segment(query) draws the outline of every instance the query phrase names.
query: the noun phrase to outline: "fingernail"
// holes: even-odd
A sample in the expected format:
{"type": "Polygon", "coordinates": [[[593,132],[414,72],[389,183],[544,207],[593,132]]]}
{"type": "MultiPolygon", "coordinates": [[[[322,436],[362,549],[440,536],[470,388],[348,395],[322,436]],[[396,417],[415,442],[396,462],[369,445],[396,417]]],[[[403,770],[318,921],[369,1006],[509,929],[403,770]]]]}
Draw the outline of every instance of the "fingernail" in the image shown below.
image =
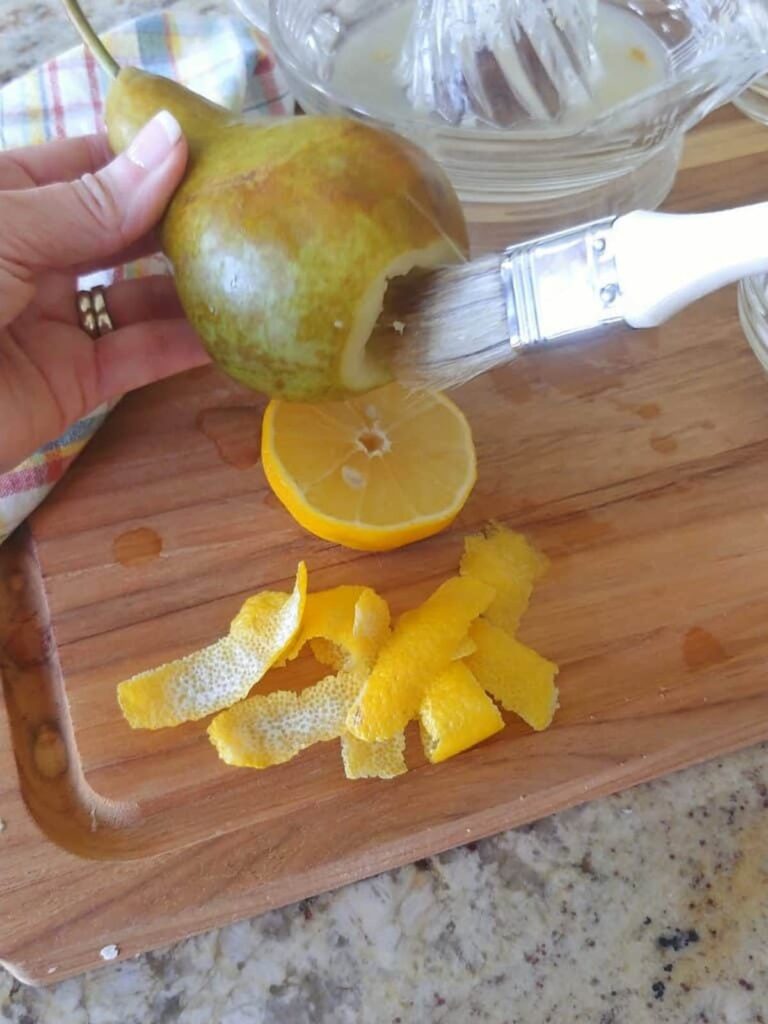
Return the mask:
{"type": "Polygon", "coordinates": [[[160,165],[179,140],[182,133],[180,125],[170,112],[166,110],[161,110],[141,129],[126,151],[126,155],[132,162],[145,169],[150,170],[160,165]]]}

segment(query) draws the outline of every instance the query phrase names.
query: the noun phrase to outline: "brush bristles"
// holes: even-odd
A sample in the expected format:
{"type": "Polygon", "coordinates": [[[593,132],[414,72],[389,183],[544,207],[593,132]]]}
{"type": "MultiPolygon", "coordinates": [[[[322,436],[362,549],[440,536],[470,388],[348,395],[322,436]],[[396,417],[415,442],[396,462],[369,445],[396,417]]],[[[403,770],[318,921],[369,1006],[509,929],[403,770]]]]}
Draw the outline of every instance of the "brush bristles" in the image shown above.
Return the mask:
{"type": "Polygon", "coordinates": [[[376,333],[376,345],[385,356],[389,356],[396,378],[407,387],[445,390],[462,384],[512,358],[506,312],[500,277],[500,255],[494,254],[474,261],[433,271],[417,271],[390,282],[376,333]]]}

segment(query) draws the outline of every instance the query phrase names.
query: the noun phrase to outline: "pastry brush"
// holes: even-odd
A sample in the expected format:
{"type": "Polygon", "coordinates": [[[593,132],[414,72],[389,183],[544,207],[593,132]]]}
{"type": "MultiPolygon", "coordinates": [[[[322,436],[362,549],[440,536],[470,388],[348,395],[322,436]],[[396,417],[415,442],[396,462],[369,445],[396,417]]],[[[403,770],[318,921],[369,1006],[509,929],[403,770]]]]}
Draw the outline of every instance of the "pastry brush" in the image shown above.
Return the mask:
{"type": "Polygon", "coordinates": [[[568,342],[622,325],[640,329],[656,327],[699,298],[741,278],[768,271],[768,202],[719,212],[699,214],[667,214],[639,211],[551,234],[463,264],[429,271],[416,271],[390,282],[375,337],[378,345],[394,347],[393,365],[396,377],[409,387],[446,388],[457,386],[534,348],[568,342]]]}

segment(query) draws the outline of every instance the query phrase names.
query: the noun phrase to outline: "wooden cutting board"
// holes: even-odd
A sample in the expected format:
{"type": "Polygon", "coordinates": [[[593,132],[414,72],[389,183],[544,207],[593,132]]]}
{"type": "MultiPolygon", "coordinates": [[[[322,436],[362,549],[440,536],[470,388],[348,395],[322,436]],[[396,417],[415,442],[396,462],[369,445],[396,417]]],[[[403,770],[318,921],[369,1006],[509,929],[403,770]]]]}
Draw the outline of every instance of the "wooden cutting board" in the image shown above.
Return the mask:
{"type": "MultiPolygon", "coordinates": [[[[471,419],[479,454],[478,487],[453,530],[419,546],[386,555],[362,555],[315,541],[295,526],[268,491],[257,458],[262,401],[211,370],[198,371],[128,397],[28,526],[2,552],[2,624],[5,707],[0,724],[0,957],[19,978],[44,983],[101,963],[100,950],[114,944],[123,957],[359,878],[768,737],[768,382],[741,334],[732,288],[685,313],[662,331],[629,333],[568,351],[534,354],[465,388],[457,397],[471,419]],[[561,664],[561,709],[551,731],[536,736],[516,720],[485,744],[442,766],[426,765],[412,736],[409,774],[391,782],[345,782],[337,744],[325,744],[266,774],[229,768],[218,760],[201,723],[157,733],[132,733],[117,712],[115,685],[120,679],[209,642],[224,632],[244,597],[266,586],[288,587],[300,557],[309,564],[311,587],[363,582],[381,589],[397,612],[421,599],[456,567],[464,535],[493,517],[525,532],[551,557],[552,567],[523,623],[522,638],[561,664]]],[[[728,109],[693,134],[671,208],[704,209],[765,198],[768,132],[728,109]]],[[[508,238],[503,209],[471,210],[477,250],[501,246],[508,238]]]]}

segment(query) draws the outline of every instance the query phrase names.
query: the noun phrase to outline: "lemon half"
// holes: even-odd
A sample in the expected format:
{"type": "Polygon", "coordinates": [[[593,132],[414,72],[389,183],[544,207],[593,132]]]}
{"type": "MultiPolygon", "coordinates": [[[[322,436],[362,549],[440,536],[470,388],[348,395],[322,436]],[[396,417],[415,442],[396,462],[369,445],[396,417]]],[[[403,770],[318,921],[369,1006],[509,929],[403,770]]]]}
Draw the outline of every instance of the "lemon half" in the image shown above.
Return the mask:
{"type": "Polygon", "coordinates": [[[431,536],[450,524],[467,501],[476,480],[476,455],[469,424],[460,409],[442,393],[410,391],[394,383],[380,390],[348,401],[316,405],[271,401],[265,413],[262,436],[262,461],[268,484],[298,524],[320,538],[355,549],[373,551],[390,550],[431,536]]]}

